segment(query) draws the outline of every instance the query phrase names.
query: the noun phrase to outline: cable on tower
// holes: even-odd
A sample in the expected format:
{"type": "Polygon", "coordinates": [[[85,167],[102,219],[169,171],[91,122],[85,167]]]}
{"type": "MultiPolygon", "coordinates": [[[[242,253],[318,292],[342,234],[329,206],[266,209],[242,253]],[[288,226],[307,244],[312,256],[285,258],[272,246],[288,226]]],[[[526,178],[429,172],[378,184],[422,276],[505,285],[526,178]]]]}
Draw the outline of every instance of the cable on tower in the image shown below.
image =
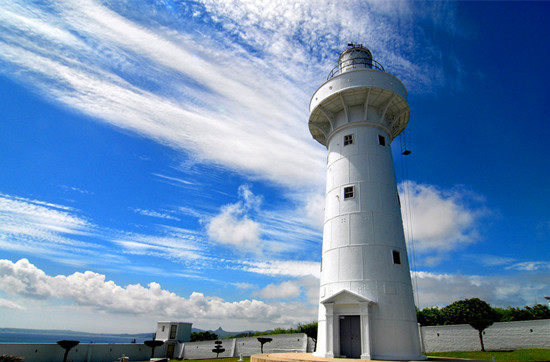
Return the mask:
{"type": "Polygon", "coordinates": [[[408,147],[407,136],[407,130],[405,130],[400,134],[401,158],[401,165],[403,181],[404,206],[403,209],[406,214],[404,218],[405,220],[405,232],[406,240],[409,240],[410,250],[411,267],[414,275],[413,288],[413,292],[415,299],[415,304],[418,308],[419,303],[418,288],[418,283],[415,252],[413,231],[412,216],[410,183],[407,159],[405,156],[412,154],[408,147]]]}

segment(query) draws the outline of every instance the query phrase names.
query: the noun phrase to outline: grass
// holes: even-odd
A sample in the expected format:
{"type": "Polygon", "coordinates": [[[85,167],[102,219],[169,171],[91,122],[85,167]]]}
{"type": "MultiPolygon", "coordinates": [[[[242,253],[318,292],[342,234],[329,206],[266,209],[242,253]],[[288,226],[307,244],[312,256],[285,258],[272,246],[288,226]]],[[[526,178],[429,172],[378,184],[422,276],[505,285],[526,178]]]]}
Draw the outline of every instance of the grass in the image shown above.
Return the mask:
{"type": "Polygon", "coordinates": [[[488,351],[484,352],[478,351],[465,351],[443,352],[438,352],[426,353],[430,357],[445,357],[460,358],[491,361],[493,356],[496,361],[550,361],[550,349],[515,349],[517,350],[503,351],[488,351]]]}

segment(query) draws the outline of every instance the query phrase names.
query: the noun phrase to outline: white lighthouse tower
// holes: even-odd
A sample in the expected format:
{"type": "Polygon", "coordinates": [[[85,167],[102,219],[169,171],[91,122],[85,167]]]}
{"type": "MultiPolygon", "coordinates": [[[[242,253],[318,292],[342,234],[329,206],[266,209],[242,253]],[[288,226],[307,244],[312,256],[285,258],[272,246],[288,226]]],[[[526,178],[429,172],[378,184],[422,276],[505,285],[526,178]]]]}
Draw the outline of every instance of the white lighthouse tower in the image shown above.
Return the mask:
{"type": "Polygon", "coordinates": [[[405,86],[373,59],[370,51],[361,45],[349,44],[349,48],[340,54],[338,64],[329,75],[327,80],[314,94],[310,102],[309,128],[313,138],[328,148],[325,211],[321,271],[319,319],[316,356],[399,360],[424,359],[421,353],[419,334],[394,169],[390,144],[407,126],[410,115],[405,86]]]}

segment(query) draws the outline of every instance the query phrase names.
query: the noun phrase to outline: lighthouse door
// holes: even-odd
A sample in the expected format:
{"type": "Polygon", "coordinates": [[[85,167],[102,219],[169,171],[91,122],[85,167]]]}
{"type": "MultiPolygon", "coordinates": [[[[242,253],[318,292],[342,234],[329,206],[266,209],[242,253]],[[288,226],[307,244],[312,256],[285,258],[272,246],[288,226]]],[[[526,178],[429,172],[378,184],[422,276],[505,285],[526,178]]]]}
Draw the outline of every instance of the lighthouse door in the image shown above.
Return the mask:
{"type": "Polygon", "coordinates": [[[355,315],[353,316],[340,316],[340,353],[341,357],[356,358],[360,358],[361,354],[361,339],[360,320],[360,316],[355,315]]]}

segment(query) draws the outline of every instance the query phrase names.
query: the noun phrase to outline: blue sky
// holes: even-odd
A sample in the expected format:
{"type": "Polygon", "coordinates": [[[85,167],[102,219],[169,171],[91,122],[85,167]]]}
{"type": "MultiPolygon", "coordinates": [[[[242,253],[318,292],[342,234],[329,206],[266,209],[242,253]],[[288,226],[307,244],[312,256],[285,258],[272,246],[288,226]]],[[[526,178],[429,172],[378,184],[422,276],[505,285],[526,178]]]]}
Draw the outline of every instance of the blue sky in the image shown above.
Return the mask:
{"type": "Polygon", "coordinates": [[[495,306],[522,306],[543,303],[550,291],[549,124],[546,86],[550,80],[547,15],[550,10],[549,2],[353,1],[337,2],[238,1],[53,1],[46,4],[12,0],[0,6],[0,327],[61,328],[98,332],[152,332],[158,320],[184,320],[199,328],[235,330],[287,327],[316,320],[323,216],[326,150],[312,139],[307,128],[309,99],[336,63],[339,54],[350,41],[365,44],[386,70],[400,78],[408,89],[411,116],[405,143],[413,153],[404,159],[400,154],[402,138],[392,143],[418,307],[443,306],[461,298],[480,297],[495,306]]]}

